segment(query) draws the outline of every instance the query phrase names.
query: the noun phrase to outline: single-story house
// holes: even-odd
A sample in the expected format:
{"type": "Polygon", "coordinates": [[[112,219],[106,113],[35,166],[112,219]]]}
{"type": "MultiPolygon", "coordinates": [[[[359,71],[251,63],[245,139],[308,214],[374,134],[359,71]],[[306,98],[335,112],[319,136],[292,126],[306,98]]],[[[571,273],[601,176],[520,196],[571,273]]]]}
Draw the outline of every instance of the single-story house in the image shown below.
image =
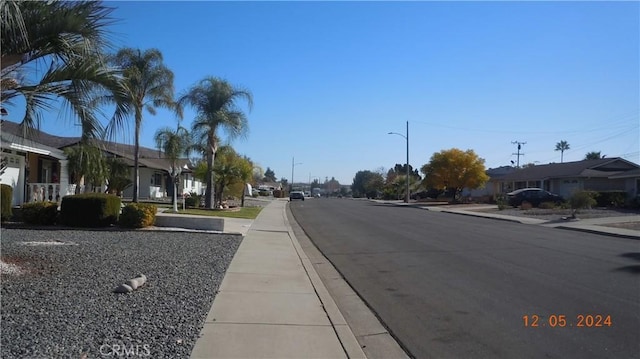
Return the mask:
{"type": "Polygon", "coordinates": [[[605,191],[626,191],[628,199],[639,195],[640,181],[640,165],[621,158],[604,158],[599,159],[531,166],[515,170],[500,177],[496,182],[501,193],[505,193],[522,188],[537,187],[560,195],[566,198],[572,195],[576,191],[582,190],[605,191]]]}
{"type": "Polygon", "coordinates": [[[491,197],[502,192],[502,184],[500,181],[503,177],[512,172],[516,170],[516,168],[511,166],[504,166],[496,168],[491,168],[485,171],[485,172],[490,179],[482,188],[474,189],[470,190],[465,188],[462,193],[463,197],[472,197],[476,198],[485,197],[491,197]]]}
{"type": "MultiPolygon", "coordinates": [[[[62,149],[75,145],[80,141],[80,137],[67,137],[51,135],[36,129],[29,138],[25,137],[18,123],[2,120],[0,130],[2,156],[7,158],[7,168],[0,178],[0,182],[14,187],[12,205],[17,206],[25,202],[50,200],[59,201],[63,196],[75,193],[75,184],[70,183],[67,167],[68,161],[62,149]]],[[[139,199],[158,199],[172,196],[173,187],[168,173],[170,165],[169,160],[163,157],[161,151],[140,146],[139,164],[139,199]]],[[[192,192],[204,194],[204,185],[193,177],[189,159],[180,159],[179,163],[183,170],[178,193],[192,192]]],[[[134,146],[125,144],[102,141],[103,150],[106,156],[114,156],[120,158],[131,167],[131,176],[133,176],[134,146]]],[[[132,198],[132,186],[123,192],[124,197],[132,198]]]]}

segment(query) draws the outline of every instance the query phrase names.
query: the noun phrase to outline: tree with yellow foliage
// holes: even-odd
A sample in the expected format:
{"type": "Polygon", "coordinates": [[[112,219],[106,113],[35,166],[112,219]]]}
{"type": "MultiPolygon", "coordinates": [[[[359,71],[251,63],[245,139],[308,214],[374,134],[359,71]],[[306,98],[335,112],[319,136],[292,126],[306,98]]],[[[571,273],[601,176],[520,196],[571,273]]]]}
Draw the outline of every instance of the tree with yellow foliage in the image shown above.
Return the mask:
{"type": "Polygon", "coordinates": [[[459,195],[464,188],[473,189],[482,187],[489,179],[485,172],[484,159],[477,156],[473,150],[462,151],[462,150],[455,148],[447,150],[443,150],[432,155],[430,162],[424,165],[421,170],[425,177],[423,181],[423,185],[428,188],[433,188],[445,190],[454,190],[453,202],[457,201],[459,195]]]}

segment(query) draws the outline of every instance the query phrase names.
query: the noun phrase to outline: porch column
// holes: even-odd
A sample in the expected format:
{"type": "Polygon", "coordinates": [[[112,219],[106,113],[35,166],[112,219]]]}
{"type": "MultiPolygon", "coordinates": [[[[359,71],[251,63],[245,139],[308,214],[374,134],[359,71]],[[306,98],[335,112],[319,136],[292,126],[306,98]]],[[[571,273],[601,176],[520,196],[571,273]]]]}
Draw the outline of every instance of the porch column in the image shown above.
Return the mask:
{"type": "Polygon", "coordinates": [[[59,174],[60,194],[61,198],[66,195],[70,195],[74,194],[69,183],[68,164],[68,160],[63,160],[58,160],[59,164],[59,174]]]}

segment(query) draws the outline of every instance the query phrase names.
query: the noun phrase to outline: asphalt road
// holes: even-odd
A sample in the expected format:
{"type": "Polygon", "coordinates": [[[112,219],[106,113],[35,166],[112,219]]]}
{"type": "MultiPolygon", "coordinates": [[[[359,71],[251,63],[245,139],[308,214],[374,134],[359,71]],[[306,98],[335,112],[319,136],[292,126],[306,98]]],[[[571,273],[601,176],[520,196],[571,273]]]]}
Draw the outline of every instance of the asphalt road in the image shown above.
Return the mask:
{"type": "Polygon", "coordinates": [[[301,227],[413,357],[420,358],[640,358],[640,241],[551,228],[381,204],[359,199],[321,199],[291,202],[291,210],[301,227]]]}

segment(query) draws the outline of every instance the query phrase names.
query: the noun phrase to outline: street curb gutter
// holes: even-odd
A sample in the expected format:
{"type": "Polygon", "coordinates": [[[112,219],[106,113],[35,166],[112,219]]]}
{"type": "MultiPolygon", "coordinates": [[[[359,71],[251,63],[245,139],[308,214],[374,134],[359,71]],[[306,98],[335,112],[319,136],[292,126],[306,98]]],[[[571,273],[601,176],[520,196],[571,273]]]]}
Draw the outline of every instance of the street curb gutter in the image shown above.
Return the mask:
{"type": "Polygon", "coordinates": [[[335,302],[327,290],[307,255],[304,251],[295,235],[292,227],[288,220],[287,211],[288,206],[284,206],[283,214],[289,235],[314,289],[319,298],[343,348],[348,358],[353,359],[367,359],[355,336],[342,315],[335,302]]]}
{"type": "Polygon", "coordinates": [[[629,235],[625,234],[608,232],[599,231],[599,230],[580,227],[562,226],[556,226],[553,228],[557,228],[559,229],[576,231],[588,233],[604,235],[628,239],[640,240],[640,237],[638,236],[629,235]]]}

